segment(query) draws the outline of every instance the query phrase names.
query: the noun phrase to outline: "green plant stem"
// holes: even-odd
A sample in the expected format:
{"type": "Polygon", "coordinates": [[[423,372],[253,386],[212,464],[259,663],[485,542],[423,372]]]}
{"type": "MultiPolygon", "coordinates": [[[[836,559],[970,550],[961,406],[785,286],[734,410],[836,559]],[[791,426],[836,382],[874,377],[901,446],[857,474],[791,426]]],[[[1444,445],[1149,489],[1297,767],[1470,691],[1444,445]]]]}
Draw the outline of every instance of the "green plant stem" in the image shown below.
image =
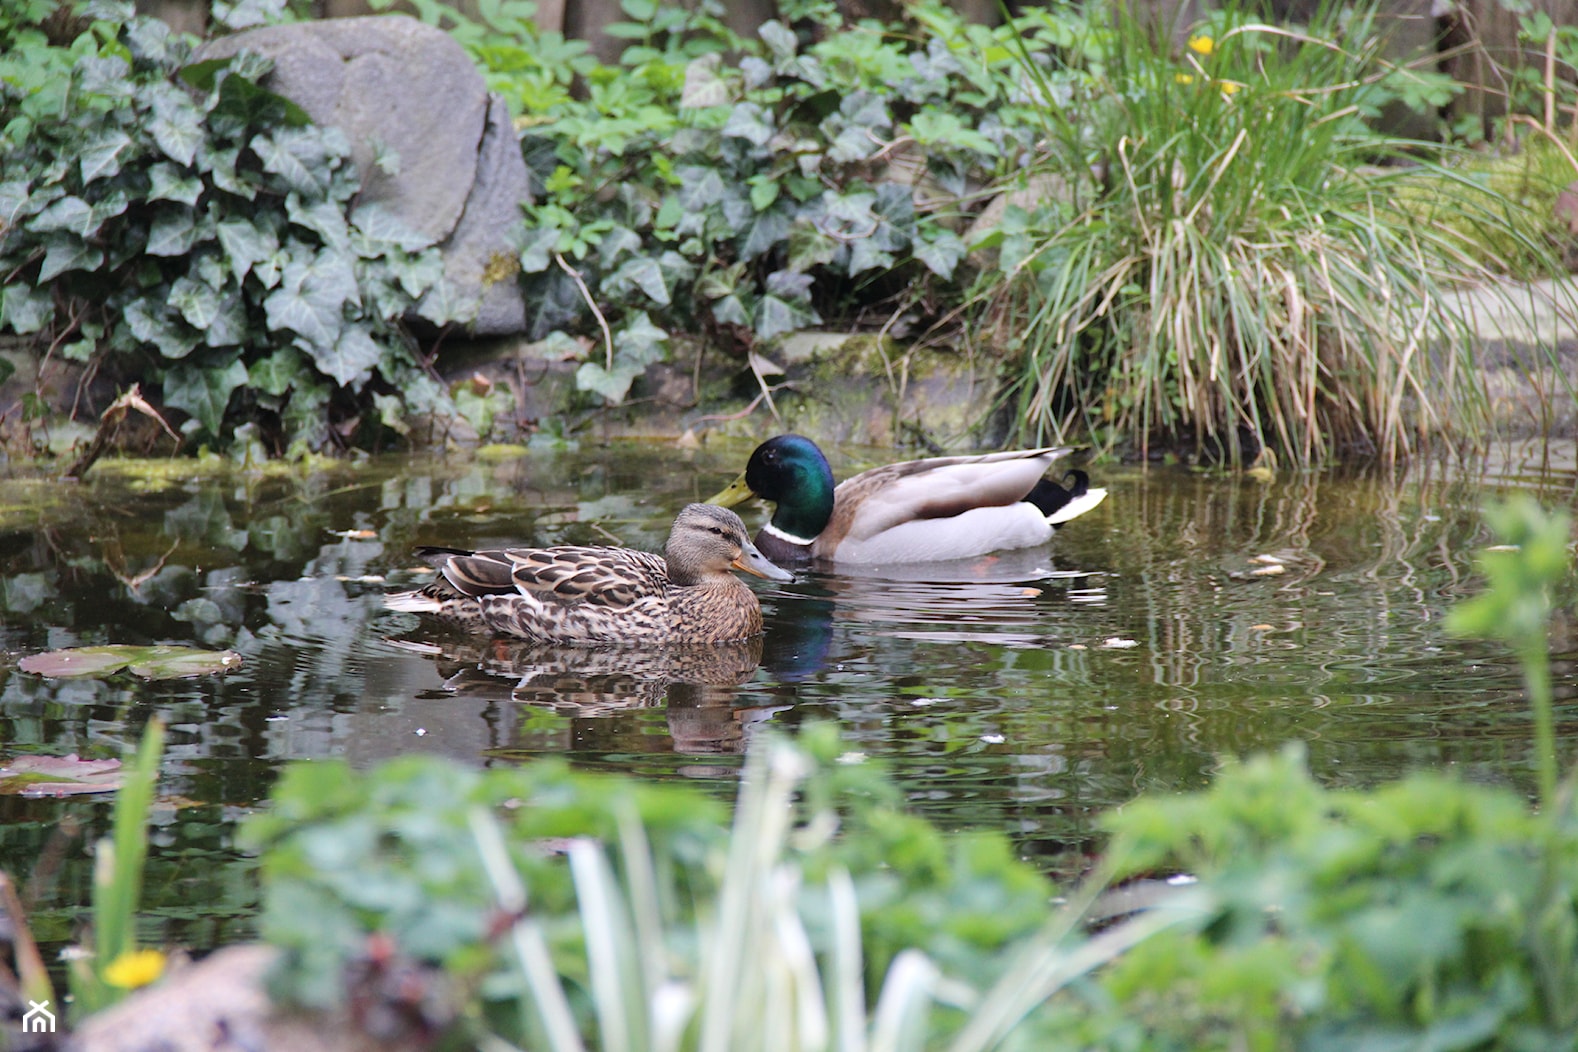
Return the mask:
{"type": "Polygon", "coordinates": [[[1535,746],[1540,805],[1543,811],[1556,807],[1557,797],[1557,764],[1551,679],[1545,639],[1530,641],[1520,648],[1519,658],[1522,667],[1527,696],[1533,711],[1535,736],[1535,746]]]}

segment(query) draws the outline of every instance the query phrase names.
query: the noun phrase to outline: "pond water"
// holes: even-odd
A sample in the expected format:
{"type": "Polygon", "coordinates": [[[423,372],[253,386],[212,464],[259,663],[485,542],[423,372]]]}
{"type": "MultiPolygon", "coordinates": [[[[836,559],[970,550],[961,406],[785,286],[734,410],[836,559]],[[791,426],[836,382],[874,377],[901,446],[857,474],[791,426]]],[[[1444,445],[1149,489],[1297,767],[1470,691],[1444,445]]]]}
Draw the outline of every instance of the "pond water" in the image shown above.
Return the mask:
{"type": "MultiPolygon", "coordinates": [[[[789,586],[755,581],[768,627],[759,647],[707,666],[659,673],[572,652],[525,655],[463,639],[381,606],[385,592],[419,582],[412,547],[615,542],[658,550],[678,507],[716,492],[741,468],[751,446],[735,443],[682,452],[666,444],[629,443],[498,459],[379,459],[287,478],[199,471],[190,464],[132,471],[105,462],[83,484],[20,476],[0,482],[0,754],[119,755],[155,714],[170,725],[147,887],[144,938],[203,949],[254,933],[255,863],[232,848],[236,822],[261,804],[283,763],[333,755],[360,765],[419,750],[478,764],[517,764],[550,754],[590,768],[697,783],[728,795],[746,743],[766,727],[834,720],[851,752],[887,763],[918,810],[947,828],[998,828],[1053,874],[1073,873],[1096,844],[1096,815],[1139,794],[1201,788],[1224,758],[1304,742],[1314,774],[1330,785],[1370,785],[1418,767],[1456,767],[1468,777],[1531,787],[1530,727],[1516,667],[1497,646],[1447,638],[1442,615],[1473,588],[1481,504],[1504,489],[1531,489],[1549,506],[1571,506],[1578,472],[1511,451],[1475,477],[1416,469],[1399,479],[1332,472],[1255,479],[1166,468],[1101,467],[1110,498],[1043,549],[903,574],[904,581],[804,573],[789,586]],[[178,643],[239,651],[245,664],[227,675],[149,683],[124,673],[104,679],[46,680],[15,667],[27,653],[97,643],[178,643]]],[[[92,840],[108,831],[109,797],[30,799],[0,796],[0,866],[18,880],[45,943],[68,940],[88,898],[92,840]]],[[[1558,626],[1559,728],[1574,729],[1569,634],[1558,626]]],[[[879,450],[831,450],[840,477],[883,458],[879,450]]]]}

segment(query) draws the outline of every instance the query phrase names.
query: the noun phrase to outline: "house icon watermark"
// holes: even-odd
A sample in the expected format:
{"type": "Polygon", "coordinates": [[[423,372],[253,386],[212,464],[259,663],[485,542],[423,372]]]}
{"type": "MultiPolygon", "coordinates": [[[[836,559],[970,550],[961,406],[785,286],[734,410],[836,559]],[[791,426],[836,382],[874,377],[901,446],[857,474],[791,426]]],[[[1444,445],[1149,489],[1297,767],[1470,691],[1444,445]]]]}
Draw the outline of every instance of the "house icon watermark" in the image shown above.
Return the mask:
{"type": "Polygon", "coordinates": [[[22,1033],[56,1033],[56,1019],[54,1013],[50,1010],[48,998],[41,1002],[29,999],[30,1009],[22,1016],[22,1033]]]}

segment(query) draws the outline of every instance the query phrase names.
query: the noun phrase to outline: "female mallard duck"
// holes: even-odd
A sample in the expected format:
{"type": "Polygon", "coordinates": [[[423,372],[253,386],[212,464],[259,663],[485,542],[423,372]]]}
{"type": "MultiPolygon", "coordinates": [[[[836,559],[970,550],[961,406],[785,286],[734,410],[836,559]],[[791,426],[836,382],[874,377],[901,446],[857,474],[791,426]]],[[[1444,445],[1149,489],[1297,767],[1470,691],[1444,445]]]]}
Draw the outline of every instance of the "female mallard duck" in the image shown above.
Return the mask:
{"type": "Polygon", "coordinates": [[[772,564],[752,545],[739,516],[720,507],[694,503],[680,511],[661,555],[621,548],[569,546],[468,551],[438,548],[419,549],[440,573],[422,589],[387,596],[386,605],[393,610],[433,614],[468,629],[547,643],[572,645],[718,643],[744,640],[762,631],[761,611],[753,591],[729,572],[732,567],[774,581],[792,581],[792,575],[772,564]]]}
{"type": "Polygon", "coordinates": [[[812,560],[856,564],[897,564],[971,558],[995,551],[1045,544],[1058,526],[1094,508],[1106,497],[1106,490],[1089,488],[1086,473],[1075,470],[1064,476],[1067,488],[1042,477],[1055,461],[1072,451],[1065,446],[907,461],[870,469],[835,486],[829,463],[813,441],[790,433],[770,439],[754,451],[742,476],[710,501],[729,508],[755,496],[776,505],[770,521],[756,536],[757,547],[779,564],[812,560]]]}

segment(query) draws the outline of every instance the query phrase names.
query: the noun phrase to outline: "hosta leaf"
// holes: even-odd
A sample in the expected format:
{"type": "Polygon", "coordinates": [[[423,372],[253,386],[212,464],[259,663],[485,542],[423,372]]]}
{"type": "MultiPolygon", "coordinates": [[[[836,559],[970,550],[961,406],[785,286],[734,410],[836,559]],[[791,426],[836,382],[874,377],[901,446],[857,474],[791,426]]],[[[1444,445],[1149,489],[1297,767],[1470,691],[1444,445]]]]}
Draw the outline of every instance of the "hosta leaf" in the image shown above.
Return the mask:
{"type": "Polygon", "coordinates": [[[932,272],[942,279],[950,279],[956,267],[966,254],[966,249],[962,239],[950,231],[942,230],[927,240],[923,240],[916,243],[913,250],[915,257],[932,272]]]}
{"type": "Polygon", "coordinates": [[[85,144],[79,157],[79,167],[83,184],[90,184],[98,179],[112,177],[120,172],[120,156],[132,142],[131,137],[118,128],[112,128],[102,133],[89,143],[85,144]]]}
{"type": "Polygon", "coordinates": [[[193,212],[184,208],[167,208],[158,213],[150,226],[146,251],[149,255],[169,257],[184,255],[189,252],[197,238],[198,232],[193,212]]]}
{"type": "Polygon", "coordinates": [[[165,403],[187,413],[197,421],[207,433],[216,437],[222,436],[224,416],[233,392],[247,382],[247,368],[236,355],[223,368],[212,364],[194,365],[184,362],[172,367],[166,374],[163,388],[165,403]]]}
{"type": "Polygon", "coordinates": [[[7,328],[18,334],[27,334],[39,331],[54,317],[53,298],[47,289],[13,282],[0,289],[0,328],[7,328]]]}
{"type": "Polygon", "coordinates": [[[255,265],[272,256],[279,248],[278,240],[273,233],[244,219],[223,219],[216,225],[216,236],[237,282],[242,281],[255,265]]]}
{"type": "Polygon", "coordinates": [[[101,247],[73,236],[56,232],[45,238],[47,250],[39,272],[38,280],[41,284],[49,282],[62,273],[72,270],[92,271],[97,269],[103,264],[104,254],[101,247]]]}
{"type": "Polygon", "coordinates": [[[148,170],[151,185],[148,195],[148,200],[167,200],[195,207],[200,198],[203,188],[201,181],[171,162],[161,162],[152,166],[148,170]]]}
{"type": "Polygon", "coordinates": [[[332,348],[316,353],[315,359],[319,369],[341,385],[358,389],[370,376],[373,369],[378,365],[382,352],[365,328],[359,325],[347,325],[342,328],[332,348]]]}
{"type": "Polygon", "coordinates": [[[65,231],[84,238],[90,236],[97,230],[98,224],[92,206],[82,199],[73,195],[54,201],[26,223],[26,228],[33,232],[65,231]]]}
{"type": "Polygon", "coordinates": [[[219,293],[210,286],[184,275],[173,283],[168,300],[169,305],[177,310],[188,323],[201,331],[211,325],[219,311],[221,299],[219,293]]]}

